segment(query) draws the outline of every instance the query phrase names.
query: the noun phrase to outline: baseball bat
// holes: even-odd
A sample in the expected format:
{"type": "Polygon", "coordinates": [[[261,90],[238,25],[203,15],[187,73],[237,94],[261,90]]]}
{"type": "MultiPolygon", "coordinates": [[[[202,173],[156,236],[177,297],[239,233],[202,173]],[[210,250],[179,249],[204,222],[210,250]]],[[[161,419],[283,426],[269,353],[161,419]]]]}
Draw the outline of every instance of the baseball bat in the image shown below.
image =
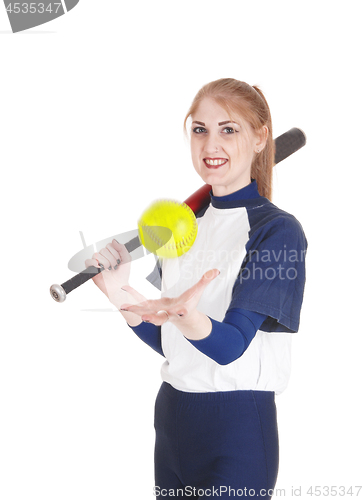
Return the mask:
{"type": "MultiPolygon", "coordinates": [[[[293,128],[275,139],[275,165],[300,149],[306,144],[306,137],[303,131],[297,128],[293,128]]],[[[75,289],[104,270],[104,268],[98,268],[94,266],[90,266],[79,273],[67,281],[60,285],[55,284],[50,287],[50,293],[53,299],[58,302],[64,302],[68,293],[75,289]]],[[[195,214],[207,206],[210,201],[210,195],[211,185],[205,184],[184,201],[192,209],[195,214]]],[[[129,253],[142,245],[137,235],[129,241],[124,244],[129,253]]]]}

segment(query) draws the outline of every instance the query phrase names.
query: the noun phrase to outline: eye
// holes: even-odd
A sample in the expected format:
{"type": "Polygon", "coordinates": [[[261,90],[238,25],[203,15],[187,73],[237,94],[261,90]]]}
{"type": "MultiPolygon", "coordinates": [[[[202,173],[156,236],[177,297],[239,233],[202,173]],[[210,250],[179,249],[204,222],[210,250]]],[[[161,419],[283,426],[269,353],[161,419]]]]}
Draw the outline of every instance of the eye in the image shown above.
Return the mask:
{"type": "Polygon", "coordinates": [[[238,130],[233,129],[235,128],[230,127],[226,127],[223,129],[223,133],[224,132],[227,134],[233,134],[234,132],[238,132],[238,130]]]}
{"type": "Polygon", "coordinates": [[[203,127],[199,127],[201,126],[197,127],[196,126],[193,130],[192,128],[193,133],[200,134],[207,132],[205,131],[207,130],[203,127]]]}

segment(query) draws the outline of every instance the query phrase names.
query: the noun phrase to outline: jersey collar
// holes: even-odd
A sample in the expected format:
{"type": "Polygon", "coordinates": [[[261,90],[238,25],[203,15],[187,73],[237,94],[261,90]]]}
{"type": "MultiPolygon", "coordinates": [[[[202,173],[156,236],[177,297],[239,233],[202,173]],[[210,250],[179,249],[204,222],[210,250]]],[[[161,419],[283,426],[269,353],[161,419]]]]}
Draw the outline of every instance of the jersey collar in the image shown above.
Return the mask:
{"type": "Polygon", "coordinates": [[[220,209],[234,208],[241,207],[250,207],[263,204],[263,202],[267,201],[266,198],[260,196],[258,189],[256,180],[252,179],[251,183],[243,188],[233,193],[224,196],[218,197],[213,195],[211,190],[211,203],[213,207],[220,209]]]}

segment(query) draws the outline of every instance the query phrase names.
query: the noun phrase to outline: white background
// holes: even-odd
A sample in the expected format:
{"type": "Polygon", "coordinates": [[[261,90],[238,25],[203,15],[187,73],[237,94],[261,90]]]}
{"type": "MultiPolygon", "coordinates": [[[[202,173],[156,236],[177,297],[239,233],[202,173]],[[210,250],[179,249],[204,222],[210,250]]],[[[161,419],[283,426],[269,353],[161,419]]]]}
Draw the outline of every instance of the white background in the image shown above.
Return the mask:
{"type": "MultiPolygon", "coordinates": [[[[360,201],[362,181],[362,94],[360,1],[307,1],[146,1],[130,2],[82,0],[74,10],[52,22],[24,33],[12,34],[5,10],[0,6],[1,75],[0,84],[1,242],[0,434],[0,499],[5,500],[113,500],[127,498],[153,499],[153,405],[160,382],[161,357],[144,344],[131,331],[90,281],[60,305],[49,296],[49,286],[72,277],[67,261],[82,248],[81,230],[88,244],[135,228],[139,215],[150,202],[161,197],[183,200],[202,185],[192,166],[181,122],[197,90],[208,81],[223,77],[234,77],[262,87],[271,107],[275,137],[296,125],[304,130],[308,140],[306,147],[276,167],[274,202],[300,219],[308,238],[307,283],[300,330],[293,338],[293,368],[289,387],[277,400],[280,441],[280,472],[276,487],[285,489],[285,497],[292,497],[291,489],[301,488],[301,498],[313,498],[307,494],[309,486],[354,486],[362,484],[361,382],[362,378],[361,269],[360,201]]],[[[136,262],[132,284],[149,297],[155,292],[144,278],[153,263],[151,256],[136,262]]]]}

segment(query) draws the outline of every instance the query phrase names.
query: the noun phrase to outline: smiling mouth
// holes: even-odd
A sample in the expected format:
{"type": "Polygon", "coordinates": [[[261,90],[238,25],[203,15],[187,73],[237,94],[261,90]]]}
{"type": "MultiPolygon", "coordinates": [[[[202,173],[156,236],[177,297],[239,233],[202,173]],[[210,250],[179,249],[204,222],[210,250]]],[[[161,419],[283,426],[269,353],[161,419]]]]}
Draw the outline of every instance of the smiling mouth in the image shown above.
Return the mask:
{"type": "Polygon", "coordinates": [[[217,168],[227,163],[228,159],[222,158],[204,158],[203,160],[207,167],[210,168],[217,168]]]}

